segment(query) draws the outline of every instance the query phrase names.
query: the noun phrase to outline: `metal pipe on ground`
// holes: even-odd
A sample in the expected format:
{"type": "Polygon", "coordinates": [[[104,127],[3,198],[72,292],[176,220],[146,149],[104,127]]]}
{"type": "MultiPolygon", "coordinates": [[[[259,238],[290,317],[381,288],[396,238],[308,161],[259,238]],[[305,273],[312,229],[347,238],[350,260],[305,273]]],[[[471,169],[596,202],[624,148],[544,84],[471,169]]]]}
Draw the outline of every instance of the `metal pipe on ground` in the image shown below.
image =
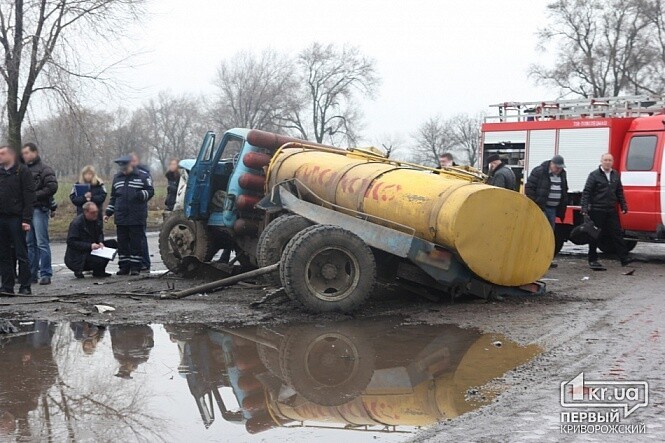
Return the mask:
{"type": "Polygon", "coordinates": [[[224,287],[230,286],[245,280],[277,271],[279,268],[279,263],[277,263],[272,265],[261,268],[212,282],[178,291],[171,294],[165,293],[160,296],[160,299],[179,299],[199,293],[209,292],[224,287]]]}

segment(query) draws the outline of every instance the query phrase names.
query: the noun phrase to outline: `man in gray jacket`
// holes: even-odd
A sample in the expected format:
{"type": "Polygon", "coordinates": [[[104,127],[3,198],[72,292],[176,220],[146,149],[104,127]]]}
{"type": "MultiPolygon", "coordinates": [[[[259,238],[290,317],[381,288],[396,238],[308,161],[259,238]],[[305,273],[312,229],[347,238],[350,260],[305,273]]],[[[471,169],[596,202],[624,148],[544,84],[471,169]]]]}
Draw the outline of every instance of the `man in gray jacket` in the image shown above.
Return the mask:
{"type": "Polygon", "coordinates": [[[486,159],[488,160],[489,176],[487,184],[497,187],[499,187],[514,191],[516,190],[516,178],[512,170],[504,164],[504,162],[498,154],[492,154],[486,159]]]}

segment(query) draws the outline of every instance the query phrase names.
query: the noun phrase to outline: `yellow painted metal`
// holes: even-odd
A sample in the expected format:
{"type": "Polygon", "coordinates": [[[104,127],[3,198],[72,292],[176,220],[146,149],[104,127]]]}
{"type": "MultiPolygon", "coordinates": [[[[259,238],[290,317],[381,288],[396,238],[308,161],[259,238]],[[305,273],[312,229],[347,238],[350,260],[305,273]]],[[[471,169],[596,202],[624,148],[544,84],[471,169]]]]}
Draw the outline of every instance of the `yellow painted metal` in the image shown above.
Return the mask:
{"type": "Polygon", "coordinates": [[[482,184],[480,175],[464,171],[439,171],[395,162],[362,152],[315,148],[291,144],[277,151],[269,167],[266,185],[269,189],[281,182],[294,179],[301,185],[299,189],[305,199],[318,203],[317,197],[346,209],[357,211],[376,217],[373,221],[393,227],[397,224],[412,228],[418,237],[434,242],[454,251],[473,272],[486,281],[503,286],[518,286],[530,283],[543,276],[548,270],[554,252],[554,238],[552,230],[542,211],[528,198],[518,193],[482,184]]]}

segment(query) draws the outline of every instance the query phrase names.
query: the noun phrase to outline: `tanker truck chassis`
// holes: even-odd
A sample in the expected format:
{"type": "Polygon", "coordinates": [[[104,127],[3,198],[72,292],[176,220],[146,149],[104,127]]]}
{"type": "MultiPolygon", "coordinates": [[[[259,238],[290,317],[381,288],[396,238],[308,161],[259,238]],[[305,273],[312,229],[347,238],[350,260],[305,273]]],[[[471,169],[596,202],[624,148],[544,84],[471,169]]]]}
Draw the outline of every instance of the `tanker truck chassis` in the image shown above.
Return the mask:
{"type": "MultiPolygon", "coordinates": [[[[494,296],[509,295],[542,294],[545,290],[545,283],[538,282],[518,287],[506,287],[491,284],[478,278],[451,252],[431,242],[419,238],[414,235],[369,221],[374,217],[360,213],[349,215],[324,207],[331,205],[321,198],[320,205],[302,200],[293,192],[306,186],[293,180],[278,185],[257,205],[269,214],[281,214],[275,219],[301,217],[310,222],[311,226],[301,231],[290,240],[281,256],[280,271],[281,282],[290,298],[297,300],[310,310],[326,312],[332,294],[341,294],[332,298],[339,300],[334,310],[351,311],[362,305],[371,294],[374,282],[364,284],[363,279],[377,280],[387,283],[399,282],[405,289],[431,299],[438,292],[443,292],[453,299],[461,295],[468,294],[487,299],[494,296]],[[301,258],[313,248],[309,241],[314,241],[319,254],[331,256],[336,253],[345,266],[323,267],[319,272],[312,273],[302,268],[301,258]],[[357,238],[365,247],[338,249],[336,233],[352,238],[357,238]],[[344,292],[358,292],[358,287],[368,288],[362,292],[346,297],[344,292]],[[365,269],[351,269],[367,262],[365,269]],[[357,278],[353,278],[356,271],[362,274],[357,278]],[[372,250],[368,255],[366,245],[372,250]],[[373,255],[374,263],[369,263],[373,255]]],[[[315,257],[308,257],[310,263],[317,263],[315,257]]],[[[260,245],[268,239],[261,239],[260,245]]]]}
{"type": "MultiPolygon", "coordinates": [[[[526,198],[514,192],[515,197],[481,184],[482,174],[469,168],[442,171],[390,160],[366,150],[345,150],[313,144],[261,131],[239,129],[227,131],[218,148],[214,150],[214,134],[207,134],[196,162],[184,161],[187,182],[180,185],[179,210],[167,219],[160,235],[160,254],[171,271],[183,273],[183,268],[210,261],[222,250],[218,265],[232,273],[279,264],[279,272],[265,277],[270,285],[283,288],[289,297],[313,312],[350,312],[362,306],[373,292],[376,282],[396,283],[408,291],[432,299],[444,294],[452,299],[465,294],[486,298],[494,296],[545,293],[545,284],[534,280],[543,275],[543,251],[553,250],[553,234],[541,227],[548,223],[535,205],[519,200],[515,211],[524,213],[526,218],[541,217],[530,237],[535,237],[536,260],[525,259],[523,264],[504,266],[496,257],[478,267],[485,258],[463,237],[439,240],[446,230],[469,223],[469,201],[473,210],[484,209],[473,194],[485,193],[485,199],[526,198]],[[393,197],[386,196],[409,186],[387,184],[380,190],[379,178],[387,183],[391,173],[404,171],[444,187],[447,200],[431,205],[428,224],[430,231],[442,211],[452,212],[437,225],[440,232],[425,232],[415,221],[404,223],[373,213],[369,203],[362,204],[363,196],[371,195],[388,207],[393,197]],[[318,155],[319,162],[351,162],[324,180],[323,175],[315,177],[306,167],[293,169],[293,160],[310,159],[318,155]],[[359,202],[358,208],[340,203],[330,182],[343,183],[342,177],[349,172],[368,175],[350,179],[349,190],[354,190],[352,197],[359,202]],[[239,146],[233,158],[223,160],[222,155],[230,139],[239,146]],[[437,181],[438,175],[445,173],[458,180],[437,181]],[[444,241],[458,243],[456,248],[445,247],[444,241]],[[364,186],[362,192],[355,192],[356,181],[364,186]],[[483,266],[490,270],[486,276],[477,271],[483,266]],[[368,173],[360,170],[364,167],[374,168],[368,173]],[[468,189],[468,183],[479,184],[468,189]],[[532,262],[538,262],[534,272],[532,262]]],[[[409,195],[416,205],[422,205],[425,197],[409,195]]],[[[523,250],[509,245],[518,257],[528,257],[523,250]]],[[[417,219],[427,218],[421,207],[416,206],[417,219]]],[[[532,229],[522,222],[514,227],[522,231],[532,229]]],[[[487,235],[477,234],[489,241],[487,235]]]]}

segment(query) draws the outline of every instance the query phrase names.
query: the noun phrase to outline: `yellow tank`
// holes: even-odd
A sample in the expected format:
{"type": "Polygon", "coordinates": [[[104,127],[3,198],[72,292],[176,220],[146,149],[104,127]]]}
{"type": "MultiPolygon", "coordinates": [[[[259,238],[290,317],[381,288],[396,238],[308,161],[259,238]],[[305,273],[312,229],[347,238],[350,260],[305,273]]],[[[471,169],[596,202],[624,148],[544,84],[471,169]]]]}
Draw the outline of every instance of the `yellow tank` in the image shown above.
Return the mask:
{"type": "Polygon", "coordinates": [[[281,182],[296,179],[303,197],[315,203],[322,199],[335,209],[357,211],[376,217],[373,222],[408,231],[394,224],[410,227],[417,237],[436,243],[455,252],[471,271],[486,281],[503,286],[520,286],[537,280],[547,272],[554,252],[554,237],[550,225],[538,206],[522,194],[486,185],[470,178],[462,172],[436,172],[429,169],[403,165],[369,153],[310,147],[289,143],[276,152],[269,167],[266,185],[269,189],[281,182]]]}

